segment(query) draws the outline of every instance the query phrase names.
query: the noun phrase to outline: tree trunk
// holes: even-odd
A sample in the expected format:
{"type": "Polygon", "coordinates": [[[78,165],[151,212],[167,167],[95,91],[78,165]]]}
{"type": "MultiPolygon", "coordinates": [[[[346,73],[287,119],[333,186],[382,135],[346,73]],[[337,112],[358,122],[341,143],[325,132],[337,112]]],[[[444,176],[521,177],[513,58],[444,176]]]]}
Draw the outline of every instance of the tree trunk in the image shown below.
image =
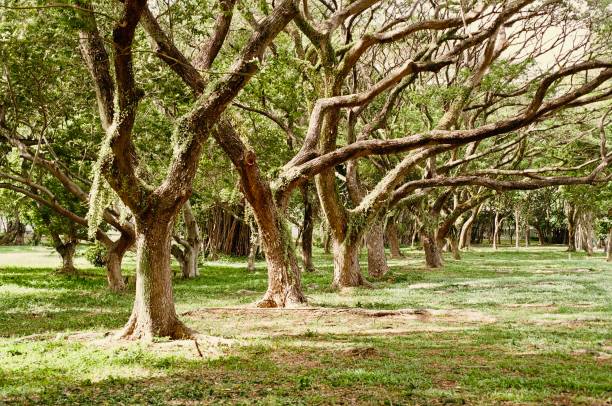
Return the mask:
{"type": "Polygon", "coordinates": [[[478,212],[478,208],[474,208],[468,218],[462,226],[460,233],[459,242],[459,249],[465,249],[469,248],[471,240],[471,234],[472,226],[474,222],[478,212]]]}
{"type": "Polygon", "coordinates": [[[258,246],[256,242],[251,242],[251,243],[247,260],[247,271],[249,272],[253,272],[255,271],[255,267],[256,257],[258,246]]]}
{"type": "Polygon", "coordinates": [[[304,211],[302,235],[301,244],[303,265],[305,272],[313,272],[315,270],[312,258],[313,230],[314,228],[313,205],[309,195],[309,184],[305,183],[301,188],[304,207],[304,211]]]}
{"type": "Polygon", "coordinates": [[[435,238],[426,232],[422,232],[420,235],[425,255],[426,265],[431,268],[440,268],[443,264],[440,249],[435,238]]]}
{"type": "Polygon", "coordinates": [[[447,238],[448,243],[450,247],[452,253],[453,259],[458,260],[462,259],[461,258],[458,241],[455,234],[452,236],[447,238]]]}
{"type": "Polygon", "coordinates": [[[576,210],[574,206],[567,204],[566,207],[566,216],[568,224],[568,228],[567,241],[568,247],[567,252],[576,252],[576,210]]]}
{"type": "Polygon", "coordinates": [[[134,237],[126,233],[122,233],[119,239],[106,248],[108,252],[106,265],[107,273],[107,279],[110,289],[115,292],[124,291],[126,284],[123,278],[121,268],[124,255],[134,242],[134,237]]]}
{"type": "Polygon", "coordinates": [[[607,245],[607,262],[612,262],[612,226],[608,231],[608,235],[607,240],[608,238],[607,245]]]}
{"type": "MultiPolygon", "coordinates": [[[[306,297],[303,295],[301,287],[301,276],[290,233],[286,224],[277,224],[265,222],[258,219],[259,228],[261,233],[261,241],[265,254],[268,271],[268,288],[262,299],[257,304],[258,307],[265,308],[284,307],[306,303],[306,297]]],[[[284,220],[277,219],[280,222],[284,220]]]]}
{"type": "Polygon", "coordinates": [[[529,224],[526,224],[525,229],[525,247],[528,247],[530,243],[530,228],[529,224]]]}
{"type": "Polygon", "coordinates": [[[545,245],[545,238],[542,230],[540,226],[537,226],[535,227],[538,235],[539,243],[541,246],[545,245]]]}
{"type": "Polygon", "coordinates": [[[499,213],[496,212],[494,222],[493,246],[494,251],[495,249],[496,251],[498,247],[498,243],[500,239],[500,229],[503,223],[504,218],[502,216],[500,219],[499,213]]]}
{"type": "Polygon", "coordinates": [[[520,212],[518,208],[516,208],[514,212],[515,228],[515,248],[519,249],[520,245],[520,212]]]}
{"type": "Polygon", "coordinates": [[[0,245],[24,245],[25,241],[25,236],[26,226],[22,223],[17,214],[13,220],[9,220],[6,225],[6,230],[4,234],[0,237],[0,245]]]}
{"type": "Polygon", "coordinates": [[[359,257],[360,246],[359,241],[352,241],[348,238],[344,241],[338,241],[334,239],[333,243],[334,261],[334,272],[333,276],[332,287],[338,289],[349,287],[361,286],[366,284],[360,270],[359,257]]]}
{"type": "Polygon", "coordinates": [[[389,243],[391,254],[391,258],[395,259],[404,258],[403,254],[401,253],[400,242],[398,236],[397,227],[395,223],[395,219],[391,218],[389,223],[387,227],[387,236],[389,243]]]}
{"type": "Polygon", "coordinates": [[[329,231],[325,233],[323,244],[324,248],[324,253],[326,254],[330,254],[331,252],[331,238],[330,233],[329,231]]]}
{"type": "Polygon", "coordinates": [[[384,242],[383,226],[377,221],[366,234],[366,240],[368,260],[368,274],[373,277],[377,278],[381,277],[387,273],[389,269],[386,260],[384,242]]]}
{"type": "Polygon", "coordinates": [[[60,255],[62,259],[62,266],[58,270],[59,272],[64,273],[73,273],[78,272],[74,266],[74,257],[78,243],[78,239],[70,234],[67,238],[67,241],[62,241],[60,235],[52,231],[50,234],[52,238],[54,247],[60,255]]]}
{"type": "Polygon", "coordinates": [[[121,334],[122,338],[149,340],[154,337],[169,337],[175,339],[191,338],[193,332],[189,329],[178,319],[174,305],[172,283],[172,272],[170,267],[171,243],[174,219],[155,215],[158,213],[150,213],[148,222],[137,221],[136,230],[137,259],[136,272],[136,293],[132,313],[121,334]]]}

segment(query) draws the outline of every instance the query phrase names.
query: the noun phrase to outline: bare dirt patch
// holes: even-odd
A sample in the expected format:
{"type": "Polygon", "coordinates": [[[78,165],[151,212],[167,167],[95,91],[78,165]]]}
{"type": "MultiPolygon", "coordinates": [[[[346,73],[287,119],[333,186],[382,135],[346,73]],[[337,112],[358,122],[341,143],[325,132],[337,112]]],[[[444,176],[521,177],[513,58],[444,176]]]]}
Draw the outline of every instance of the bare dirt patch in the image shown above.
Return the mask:
{"type": "Polygon", "coordinates": [[[238,338],[242,337],[295,336],[321,334],[381,335],[406,334],[413,332],[452,330],[496,322],[495,318],[479,311],[466,309],[450,309],[446,310],[418,309],[377,310],[354,308],[326,308],[314,307],[283,309],[263,309],[262,308],[209,308],[193,310],[182,314],[196,329],[217,336],[238,338]]]}

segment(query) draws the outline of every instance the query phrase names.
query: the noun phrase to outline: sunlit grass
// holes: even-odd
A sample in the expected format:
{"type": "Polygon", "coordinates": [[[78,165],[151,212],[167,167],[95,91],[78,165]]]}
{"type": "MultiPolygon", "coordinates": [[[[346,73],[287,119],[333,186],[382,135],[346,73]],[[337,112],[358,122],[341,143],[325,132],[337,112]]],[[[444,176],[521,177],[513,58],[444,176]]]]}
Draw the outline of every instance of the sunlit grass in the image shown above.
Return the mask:
{"type": "MultiPolygon", "coordinates": [[[[197,404],[201,403],[280,404],[423,404],[572,403],[601,404],[612,401],[612,264],[604,262],[602,255],[567,254],[562,247],[532,247],[518,251],[508,246],[497,252],[482,247],[466,253],[460,262],[447,258],[444,270],[426,270],[420,250],[404,250],[407,259],[389,261],[392,271],[370,289],[356,289],[340,293],[330,291],[331,257],[317,251],[315,274],[305,274],[303,284],[313,310],[262,311],[249,308],[265,292],[267,276],[262,262],[255,273],[247,273],[244,259],[223,259],[204,264],[197,280],[175,279],[175,298],[181,319],[199,332],[200,357],[193,341],[170,342],[163,340],[149,344],[117,342],[109,337],[128,319],[134,294],[113,294],[107,291],[104,270],[87,267],[83,261],[81,275],[67,276],[54,273],[54,265],[38,267],[51,256],[46,248],[0,248],[0,306],[0,403],[31,404],[197,404]],[[376,309],[424,309],[425,315],[409,313],[374,318],[369,312],[376,309]]],[[[133,259],[128,260],[125,274],[133,274],[133,259]]]]}

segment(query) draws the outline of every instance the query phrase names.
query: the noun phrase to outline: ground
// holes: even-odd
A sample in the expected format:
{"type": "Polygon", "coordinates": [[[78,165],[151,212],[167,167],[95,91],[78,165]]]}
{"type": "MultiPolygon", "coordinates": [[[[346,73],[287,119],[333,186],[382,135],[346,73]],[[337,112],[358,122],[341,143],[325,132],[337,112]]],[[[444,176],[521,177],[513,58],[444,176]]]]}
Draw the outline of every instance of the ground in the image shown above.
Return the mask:
{"type": "MultiPolygon", "coordinates": [[[[406,249],[407,259],[390,261],[391,272],[371,289],[355,289],[337,293],[328,289],[331,279],[331,257],[316,253],[317,273],[305,275],[304,286],[311,305],[307,308],[280,310],[253,309],[252,305],[266,289],[265,263],[259,263],[255,274],[246,273],[244,261],[231,260],[205,264],[196,280],[175,279],[175,298],[182,321],[199,332],[198,341],[158,341],[147,344],[112,340],[112,335],[128,319],[133,293],[114,295],[106,289],[103,269],[86,268],[86,262],[76,262],[84,268],[80,277],[54,274],[55,255],[46,248],[0,248],[0,404],[274,404],[584,404],[597,405],[612,404],[612,264],[605,262],[602,255],[567,254],[562,247],[504,248],[498,252],[478,247],[458,262],[446,257],[446,268],[434,271],[423,268],[422,252],[406,249]]],[[[126,274],[133,274],[133,262],[128,259],[126,274]]]]}

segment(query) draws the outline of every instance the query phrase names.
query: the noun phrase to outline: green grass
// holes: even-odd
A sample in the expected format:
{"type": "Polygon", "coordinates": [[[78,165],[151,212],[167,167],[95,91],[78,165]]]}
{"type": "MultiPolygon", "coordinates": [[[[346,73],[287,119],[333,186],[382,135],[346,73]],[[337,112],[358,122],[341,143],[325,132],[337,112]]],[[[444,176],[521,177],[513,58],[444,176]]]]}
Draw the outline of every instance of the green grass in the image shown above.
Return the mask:
{"type": "MultiPolygon", "coordinates": [[[[407,259],[390,261],[392,271],[370,289],[356,289],[339,293],[329,290],[332,257],[316,253],[317,273],[304,275],[304,288],[314,309],[282,310],[257,310],[249,307],[266,289],[265,264],[259,262],[257,272],[248,275],[243,262],[229,259],[205,265],[196,280],[175,279],[175,301],[184,322],[201,333],[198,343],[204,357],[199,356],[193,341],[141,343],[115,341],[105,336],[122,326],[129,314],[134,294],[113,294],[107,291],[103,269],[83,269],[82,275],[70,277],[53,273],[54,265],[35,267],[52,261],[48,249],[2,247],[0,253],[0,403],[17,404],[470,404],[609,404],[612,400],[612,264],[605,262],[601,254],[589,258],[580,253],[569,255],[560,247],[505,248],[497,252],[481,247],[465,254],[460,262],[447,257],[445,269],[432,271],[424,268],[421,251],[405,250],[407,259]],[[427,314],[402,313],[379,317],[372,314],[374,309],[427,309],[427,314]]],[[[128,259],[126,274],[133,274],[133,260],[128,259]]]]}

